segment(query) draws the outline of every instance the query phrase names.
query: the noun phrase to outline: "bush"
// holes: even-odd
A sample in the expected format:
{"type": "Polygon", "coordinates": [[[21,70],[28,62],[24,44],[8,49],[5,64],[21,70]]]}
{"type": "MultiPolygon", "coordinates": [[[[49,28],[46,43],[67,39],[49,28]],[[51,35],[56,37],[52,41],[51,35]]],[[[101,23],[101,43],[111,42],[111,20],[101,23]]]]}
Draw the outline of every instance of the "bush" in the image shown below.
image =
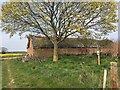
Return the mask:
{"type": "Polygon", "coordinates": [[[111,57],[112,56],[111,53],[101,53],[102,58],[103,57],[107,57],[105,56],[111,57]]]}

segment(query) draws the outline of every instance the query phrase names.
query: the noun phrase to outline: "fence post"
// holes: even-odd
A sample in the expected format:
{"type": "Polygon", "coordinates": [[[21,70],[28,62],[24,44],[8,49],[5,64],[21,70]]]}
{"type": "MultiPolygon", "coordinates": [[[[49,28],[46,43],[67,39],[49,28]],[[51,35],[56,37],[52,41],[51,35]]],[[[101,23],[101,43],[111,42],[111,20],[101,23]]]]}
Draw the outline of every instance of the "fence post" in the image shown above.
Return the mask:
{"type": "Polygon", "coordinates": [[[100,51],[97,51],[98,59],[98,65],[100,65],[100,51]]]}
{"type": "Polygon", "coordinates": [[[109,63],[111,64],[110,77],[110,79],[111,89],[116,88],[118,88],[118,77],[117,68],[117,64],[118,63],[114,62],[109,63]]]}
{"type": "Polygon", "coordinates": [[[100,65],[100,55],[98,55],[98,65],[100,65]]]}
{"type": "Polygon", "coordinates": [[[107,76],[107,71],[108,70],[104,69],[104,73],[103,84],[103,90],[105,90],[106,86],[107,76]]]}

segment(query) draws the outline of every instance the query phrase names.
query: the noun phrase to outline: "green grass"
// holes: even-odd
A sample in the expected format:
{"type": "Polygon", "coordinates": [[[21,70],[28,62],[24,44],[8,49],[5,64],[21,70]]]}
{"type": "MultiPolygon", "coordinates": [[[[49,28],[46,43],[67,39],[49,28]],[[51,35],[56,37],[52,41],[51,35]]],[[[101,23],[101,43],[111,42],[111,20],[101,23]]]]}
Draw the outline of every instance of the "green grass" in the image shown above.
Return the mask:
{"type": "MultiPolygon", "coordinates": [[[[120,58],[119,56],[118,65],[118,75],[119,81],[120,79],[120,58]]],[[[119,82],[119,88],[120,86],[120,81],[119,82]]]]}
{"type": "Polygon", "coordinates": [[[2,88],[3,86],[6,87],[10,87],[8,85],[9,83],[8,72],[6,63],[3,63],[2,61],[2,88]]]}
{"type": "Polygon", "coordinates": [[[107,58],[101,58],[101,65],[97,65],[97,57],[95,56],[87,56],[79,55],[80,56],[71,55],[69,56],[61,56],[59,57],[59,61],[55,63],[55,62],[52,61],[52,58],[47,59],[47,60],[42,62],[32,61],[23,63],[23,62],[18,61],[14,60],[2,61],[3,67],[3,86],[4,88],[8,87],[8,78],[7,65],[9,64],[12,74],[12,76],[15,80],[14,86],[12,87],[23,88],[62,88],[102,88],[103,80],[103,72],[106,67],[108,71],[107,84],[108,89],[110,86],[110,81],[109,83],[110,75],[110,62],[113,61],[118,61],[114,59],[116,58],[105,57],[107,58]]]}
{"type": "Polygon", "coordinates": [[[0,89],[2,89],[2,61],[0,61],[0,89]]]}

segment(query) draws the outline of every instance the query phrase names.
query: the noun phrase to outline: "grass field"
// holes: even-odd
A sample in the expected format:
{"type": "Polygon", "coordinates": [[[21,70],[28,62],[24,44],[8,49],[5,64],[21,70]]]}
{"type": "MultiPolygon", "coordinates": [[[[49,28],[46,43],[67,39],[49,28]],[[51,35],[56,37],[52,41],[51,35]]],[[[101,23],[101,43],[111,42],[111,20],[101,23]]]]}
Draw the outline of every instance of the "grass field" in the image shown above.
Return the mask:
{"type": "Polygon", "coordinates": [[[14,87],[19,88],[102,88],[103,80],[103,72],[105,68],[108,70],[107,83],[107,88],[110,88],[110,80],[109,82],[110,76],[110,62],[113,61],[118,61],[117,59],[109,57],[103,58],[101,58],[101,65],[97,65],[97,56],[86,56],[80,55],[78,56],[72,55],[68,56],[61,56],[59,57],[59,61],[56,63],[53,62],[51,57],[45,61],[41,62],[36,61],[24,62],[24,63],[19,61],[13,60],[8,60],[2,61],[2,83],[3,81],[2,87],[5,88],[11,87],[14,88],[14,87]],[[12,79],[14,81],[11,83],[12,79]]]}

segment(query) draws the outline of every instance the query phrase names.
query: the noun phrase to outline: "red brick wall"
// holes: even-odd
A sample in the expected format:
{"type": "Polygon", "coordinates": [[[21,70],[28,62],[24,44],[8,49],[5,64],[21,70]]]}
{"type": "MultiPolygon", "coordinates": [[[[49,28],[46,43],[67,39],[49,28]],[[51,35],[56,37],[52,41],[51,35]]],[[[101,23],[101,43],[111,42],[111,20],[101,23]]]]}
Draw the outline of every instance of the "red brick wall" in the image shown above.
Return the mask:
{"type": "Polygon", "coordinates": [[[33,56],[36,57],[45,58],[53,56],[53,49],[45,48],[43,49],[34,49],[33,52],[33,56]]]}
{"type": "Polygon", "coordinates": [[[86,53],[86,49],[84,48],[62,48],[60,49],[59,50],[59,54],[85,54],[86,53]]]}
{"type": "MultiPolygon", "coordinates": [[[[73,55],[82,54],[91,54],[96,53],[97,49],[98,48],[59,48],[59,54],[63,55],[66,54],[75,54],[73,55]]],[[[47,48],[42,48],[40,49],[34,49],[33,52],[33,56],[36,57],[44,58],[48,57],[52,57],[53,55],[53,49],[47,48]]],[[[101,50],[103,53],[107,53],[107,49],[103,48],[101,50]]]]}

